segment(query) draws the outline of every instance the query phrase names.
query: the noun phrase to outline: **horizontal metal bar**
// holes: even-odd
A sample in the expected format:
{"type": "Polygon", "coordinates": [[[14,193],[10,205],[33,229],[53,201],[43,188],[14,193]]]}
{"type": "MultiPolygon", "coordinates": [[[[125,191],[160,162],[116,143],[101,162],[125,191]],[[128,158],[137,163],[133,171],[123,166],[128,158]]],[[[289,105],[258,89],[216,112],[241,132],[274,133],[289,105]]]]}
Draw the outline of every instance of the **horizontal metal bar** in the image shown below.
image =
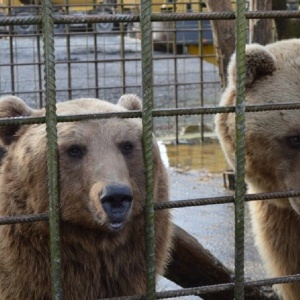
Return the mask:
{"type": "MultiPolygon", "coordinates": [[[[100,14],[76,16],[70,15],[55,15],[53,18],[55,24],[61,23],[66,24],[87,24],[103,22],[107,23],[120,22],[140,22],[140,15],[135,13],[129,14],[100,14]]],[[[177,21],[200,20],[208,20],[235,19],[235,12],[210,12],[188,13],[169,13],[162,13],[152,14],[151,19],[152,22],[159,21],[177,21]]],[[[280,11],[250,11],[246,12],[246,19],[258,19],[281,18],[300,18],[300,10],[282,10],[280,11]]],[[[26,17],[12,16],[0,17],[0,26],[13,25],[36,24],[42,24],[42,16],[33,16],[31,17],[26,17]]]]}
{"type": "MultiPolygon", "coordinates": [[[[185,207],[199,206],[219,204],[234,203],[234,196],[223,196],[221,197],[213,197],[192,199],[180,200],[156,203],[155,202],[154,209],[156,210],[167,209],[171,209],[185,207]]],[[[284,198],[293,197],[300,197],[300,191],[284,191],[280,192],[248,194],[244,197],[246,202],[253,201],[260,201],[267,200],[284,198]]],[[[48,221],[48,214],[31,214],[33,215],[6,216],[0,217],[0,225],[14,224],[19,223],[24,223],[42,221],[48,221]]]]}
{"type": "MultiPolygon", "coordinates": [[[[168,298],[179,297],[195,295],[202,295],[215,292],[219,292],[224,291],[233,290],[234,286],[234,283],[228,283],[226,284],[222,284],[216,285],[206,286],[191,288],[180,289],[176,290],[172,290],[160,292],[156,292],[155,297],[157,299],[163,299],[168,298]]],[[[143,300],[147,299],[143,295],[139,296],[140,295],[135,295],[135,296],[106,298],[102,299],[103,300],[143,300]]]]}
{"type": "MultiPolygon", "coordinates": [[[[190,115],[212,114],[223,113],[231,113],[235,112],[235,107],[231,106],[225,107],[205,107],[183,108],[157,109],[153,109],[153,117],[179,116],[190,115]]],[[[87,120],[98,119],[104,119],[116,117],[121,118],[141,118],[141,111],[130,111],[126,112],[118,112],[106,113],[90,114],[66,116],[58,116],[57,118],[58,122],[71,122],[87,120]]],[[[261,112],[266,111],[285,110],[289,110],[300,109],[300,103],[287,103],[285,104],[260,105],[250,106],[246,106],[246,112],[261,112]]],[[[28,124],[36,124],[45,123],[45,117],[18,117],[16,118],[4,118],[0,119],[0,126],[12,125],[15,124],[19,125],[28,124]]]]}
{"type": "MultiPolygon", "coordinates": [[[[211,293],[234,290],[234,283],[226,283],[222,284],[189,288],[159,292],[156,293],[156,299],[160,299],[178,297],[188,296],[195,295],[199,295],[199,296],[211,293]]],[[[245,281],[245,288],[266,286],[270,286],[274,284],[290,283],[300,281],[300,275],[293,275],[289,276],[277,277],[272,278],[253,281],[245,281]]],[[[135,295],[137,296],[121,297],[107,298],[102,300],[143,300],[146,298],[143,296],[139,296],[135,295]]]]}
{"type": "Polygon", "coordinates": [[[22,223],[27,223],[41,221],[48,221],[49,219],[48,214],[32,214],[30,215],[24,215],[14,216],[4,217],[0,217],[0,225],[4,225],[22,223]]]}
{"type": "MultiPolygon", "coordinates": [[[[155,208],[156,210],[165,209],[170,209],[186,207],[199,206],[219,204],[234,203],[234,196],[222,196],[220,197],[212,197],[202,198],[183,200],[172,201],[156,203],[155,208]]],[[[245,195],[245,202],[256,201],[262,201],[292,197],[300,197],[300,191],[280,191],[282,192],[263,193],[249,194],[245,195]]]]}

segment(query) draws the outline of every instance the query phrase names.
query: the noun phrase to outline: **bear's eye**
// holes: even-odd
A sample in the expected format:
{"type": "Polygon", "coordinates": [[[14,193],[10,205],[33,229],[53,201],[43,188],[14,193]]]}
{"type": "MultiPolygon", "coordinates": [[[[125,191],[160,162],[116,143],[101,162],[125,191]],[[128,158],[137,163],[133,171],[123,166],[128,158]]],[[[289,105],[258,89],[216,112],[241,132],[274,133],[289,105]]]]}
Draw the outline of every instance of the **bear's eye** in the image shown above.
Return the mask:
{"type": "Polygon", "coordinates": [[[122,153],[122,154],[127,155],[131,154],[133,152],[134,146],[132,142],[126,141],[127,142],[123,142],[119,144],[120,149],[122,153]]]}
{"type": "Polygon", "coordinates": [[[289,147],[296,149],[300,149],[300,136],[291,136],[287,138],[287,142],[289,147]]]}
{"type": "Polygon", "coordinates": [[[76,145],[72,145],[67,148],[67,153],[70,157],[75,158],[81,158],[85,155],[86,151],[86,148],[84,146],[78,145],[74,144],[76,145]]]}

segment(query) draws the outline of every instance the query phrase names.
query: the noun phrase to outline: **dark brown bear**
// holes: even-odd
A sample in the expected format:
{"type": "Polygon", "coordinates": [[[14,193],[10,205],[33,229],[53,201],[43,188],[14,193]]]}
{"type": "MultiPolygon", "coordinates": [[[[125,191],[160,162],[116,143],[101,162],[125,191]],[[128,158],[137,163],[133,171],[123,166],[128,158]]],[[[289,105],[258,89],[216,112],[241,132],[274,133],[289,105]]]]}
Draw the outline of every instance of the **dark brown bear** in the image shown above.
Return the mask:
{"type": "MultiPolygon", "coordinates": [[[[58,124],[59,176],[61,207],[61,234],[62,271],[64,299],[75,300],[79,299],[94,300],[106,297],[131,295],[145,293],[146,277],[144,234],[145,178],[145,170],[142,147],[142,125],[140,119],[128,119],[112,118],[58,124]]],[[[0,127],[0,138],[7,153],[3,158],[0,175],[0,217],[30,214],[47,213],[49,204],[47,184],[46,141],[45,124],[0,127]]],[[[0,227],[0,300],[16,300],[51,299],[51,284],[48,222],[36,222],[28,224],[4,225],[0,227]]],[[[113,112],[141,109],[141,101],[135,95],[124,95],[116,105],[96,99],[80,99],[57,104],[58,115],[68,115],[113,112]]],[[[156,261],[156,272],[162,274],[168,260],[171,242],[171,227],[170,214],[166,209],[155,213],[156,261]]],[[[0,117],[45,116],[45,110],[32,110],[20,98],[7,96],[0,99],[0,117]]],[[[154,197],[156,201],[168,201],[168,185],[167,174],[160,156],[157,144],[154,139],[153,157],[154,163],[154,197]]]]}
{"type": "MultiPolygon", "coordinates": [[[[276,192],[300,189],[300,109],[246,113],[245,150],[245,174],[249,193],[276,192]]],[[[253,230],[256,243],[269,275],[274,277],[287,275],[300,274],[300,197],[289,197],[264,201],[254,201],[249,203],[253,230]]],[[[283,104],[290,103],[299,104],[300,98],[300,40],[294,39],[277,42],[266,46],[254,44],[246,47],[246,95],[245,100],[247,105],[268,104],[283,104]]],[[[216,119],[217,131],[224,151],[231,166],[235,168],[235,114],[219,114],[216,119]]],[[[228,69],[228,85],[222,96],[220,105],[225,106],[235,105],[236,95],[236,69],[235,56],[233,56],[228,69]]],[[[300,281],[290,284],[274,285],[283,300],[300,300],[300,281]]]]}

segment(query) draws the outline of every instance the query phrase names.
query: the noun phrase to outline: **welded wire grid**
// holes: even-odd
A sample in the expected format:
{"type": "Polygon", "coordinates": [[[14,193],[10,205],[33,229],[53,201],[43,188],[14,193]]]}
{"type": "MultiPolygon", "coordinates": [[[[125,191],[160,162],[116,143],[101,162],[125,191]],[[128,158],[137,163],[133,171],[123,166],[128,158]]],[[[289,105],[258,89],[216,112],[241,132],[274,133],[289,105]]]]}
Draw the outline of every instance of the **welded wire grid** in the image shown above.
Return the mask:
{"type": "MultiPolygon", "coordinates": [[[[87,15],[83,17],[76,14],[71,14],[72,6],[66,0],[66,6],[70,15],[53,14],[56,22],[62,21],[62,17],[68,19],[70,23],[64,24],[64,30],[56,23],[54,30],[55,43],[56,93],[58,101],[86,96],[95,97],[115,101],[122,93],[135,93],[142,97],[141,50],[141,40],[130,37],[139,35],[140,26],[138,22],[130,23],[138,18],[132,14],[122,17],[124,22],[119,23],[120,17],[113,14],[104,16],[114,21],[114,31],[99,34],[95,28],[98,15],[87,15]]],[[[211,52],[192,56],[186,53],[186,49],[190,44],[185,31],[181,28],[176,29],[173,21],[165,22],[159,20],[153,23],[153,48],[159,50],[163,47],[166,52],[157,51],[153,52],[153,82],[154,108],[179,107],[194,107],[200,105],[216,105],[220,95],[218,72],[216,66],[208,62],[215,60],[215,54],[211,52]],[[176,37],[175,30],[181,37],[180,45],[176,44],[176,37]],[[162,24],[167,24],[168,29],[162,28],[162,24]],[[177,55],[178,50],[183,54],[177,55]],[[200,55],[206,60],[199,59],[200,55]],[[203,76],[204,68],[206,76],[203,76]]],[[[45,99],[43,91],[44,82],[42,74],[43,70],[43,62],[41,25],[16,23],[16,21],[26,18],[21,12],[25,7],[3,6],[4,16],[13,16],[10,20],[15,25],[3,27],[1,43],[0,70],[1,77],[0,86],[0,96],[13,92],[27,101],[30,105],[40,107],[45,105],[45,99]],[[31,31],[33,25],[36,31],[31,31]]],[[[193,117],[171,118],[158,119],[154,120],[156,135],[173,135],[174,131],[179,132],[180,128],[192,123],[209,123],[212,128],[212,119],[202,115],[193,117]]],[[[212,38],[210,28],[206,28],[209,20],[200,21],[195,20],[192,31],[194,47],[201,49],[203,42],[196,37],[200,35],[210,35],[210,44],[212,38]]],[[[27,21],[39,20],[41,13],[39,6],[33,6],[31,16],[27,15],[27,21]]],[[[153,10],[159,9],[163,2],[151,5],[153,10]]],[[[17,5],[15,0],[6,0],[12,5],[17,5]]],[[[186,5],[182,4],[177,10],[181,11],[186,5]]],[[[131,7],[135,5],[139,10],[139,5],[132,3],[131,7]]]]}
{"type": "MultiPolygon", "coordinates": [[[[244,274],[244,202],[257,200],[264,201],[274,198],[300,196],[298,192],[283,192],[245,195],[244,172],[244,126],[245,112],[270,110],[299,109],[297,104],[244,106],[246,18],[300,17],[300,11],[281,11],[247,12],[245,0],[237,0],[236,5],[236,13],[209,13],[205,12],[193,13],[168,13],[152,14],[150,1],[143,0],[140,7],[141,13],[73,16],[54,13],[52,0],[44,0],[38,15],[28,16],[4,16],[0,18],[0,26],[8,26],[10,34],[6,35],[10,62],[1,62],[2,74],[8,74],[7,86],[1,84],[0,90],[1,94],[12,93],[30,96],[37,100],[37,106],[42,106],[45,102],[47,111],[46,118],[0,119],[0,125],[44,123],[47,125],[49,185],[50,205],[49,216],[44,214],[26,216],[0,217],[0,225],[49,220],[51,229],[51,247],[53,299],[63,299],[62,288],[59,230],[59,193],[57,179],[57,145],[56,126],[57,122],[70,122],[83,119],[121,117],[127,118],[141,117],[143,121],[143,134],[144,154],[147,171],[146,237],[147,253],[147,296],[138,296],[115,298],[120,299],[158,299],[191,295],[201,295],[218,291],[234,290],[235,299],[244,299],[244,290],[248,287],[269,285],[279,283],[292,282],[300,280],[298,275],[254,281],[245,281],[244,274]],[[187,20],[209,20],[211,19],[236,19],[237,83],[237,100],[236,107],[204,107],[204,103],[194,107],[176,105],[167,108],[154,103],[155,61],[152,49],[151,23],[187,20]],[[234,196],[191,199],[154,204],[152,186],[152,137],[153,117],[201,116],[229,112],[236,112],[236,155],[237,159],[236,174],[236,190],[234,196]],[[232,283],[161,292],[156,292],[154,266],[155,259],[154,250],[154,229],[153,218],[155,210],[190,206],[213,205],[211,204],[235,203],[235,216],[236,220],[235,233],[236,246],[235,259],[235,277],[232,283]],[[141,93],[143,97],[144,107],[142,112],[135,112],[57,117],[55,107],[58,93],[65,93],[66,98],[73,98],[78,95],[77,87],[73,85],[72,69],[77,63],[71,52],[72,36],[67,34],[61,45],[67,58],[63,62],[56,59],[54,54],[61,48],[54,48],[55,26],[64,23],[68,34],[71,24],[91,24],[95,26],[100,22],[115,23],[126,24],[139,23],[141,34],[141,61],[138,57],[124,58],[124,37],[120,37],[121,45],[120,53],[123,53],[119,59],[122,76],[117,94],[125,93],[142,85],[141,93]],[[37,34],[31,39],[29,48],[21,48],[25,45],[16,42],[13,31],[16,25],[31,25],[42,28],[41,36],[37,34]],[[25,66],[32,67],[36,85],[31,89],[19,89],[22,80],[18,78],[18,68],[25,66]],[[130,86],[127,82],[126,74],[126,65],[129,61],[136,63],[136,70],[142,69],[141,79],[130,86]],[[63,65],[68,68],[67,88],[56,87],[56,71],[63,65]],[[25,51],[34,51],[34,61],[28,62],[14,55],[17,50],[25,51]],[[39,51],[42,43],[44,51],[39,51]]],[[[86,42],[87,51],[86,68],[91,74],[85,89],[79,89],[87,94],[92,90],[93,96],[101,97],[102,88],[100,89],[99,78],[108,71],[105,66],[109,62],[104,55],[100,58],[97,48],[99,36],[93,34],[86,42]]],[[[177,76],[178,60],[175,49],[173,64],[176,80],[181,81],[177,76]]],[[[106,86],[110,76],[103,76],[102,85],[106,86]]],[[[157,62],[165,58],[157,57],[157,62]]],[[[205,84],[202,76],[200,84],[205,84]]],[[[178,92],[175,88],[175,99],[178,92]]]]}

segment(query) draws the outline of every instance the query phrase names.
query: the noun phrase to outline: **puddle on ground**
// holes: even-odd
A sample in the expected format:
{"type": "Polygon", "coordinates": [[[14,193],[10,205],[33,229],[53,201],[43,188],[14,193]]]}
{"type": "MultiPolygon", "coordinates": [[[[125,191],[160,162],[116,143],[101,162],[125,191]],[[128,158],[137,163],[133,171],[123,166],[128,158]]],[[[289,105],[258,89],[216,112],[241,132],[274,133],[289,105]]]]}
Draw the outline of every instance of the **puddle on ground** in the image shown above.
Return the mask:
{"type": "MultiPolygon", "coordinates": [[[[204,169],[212,173],[222,173],[228,169],[228,165],[226,161],[220,145],[217,141],[210,141],[212,142],[197,144],[181,144],[177,145],[173,144],[165,144],[165,155],[167,156],[168,164],[171,168],[172,167],[179,169],[183,171],[204,169]]],[[[167,159],[165,157],[164,161],[167,159]]]]}

